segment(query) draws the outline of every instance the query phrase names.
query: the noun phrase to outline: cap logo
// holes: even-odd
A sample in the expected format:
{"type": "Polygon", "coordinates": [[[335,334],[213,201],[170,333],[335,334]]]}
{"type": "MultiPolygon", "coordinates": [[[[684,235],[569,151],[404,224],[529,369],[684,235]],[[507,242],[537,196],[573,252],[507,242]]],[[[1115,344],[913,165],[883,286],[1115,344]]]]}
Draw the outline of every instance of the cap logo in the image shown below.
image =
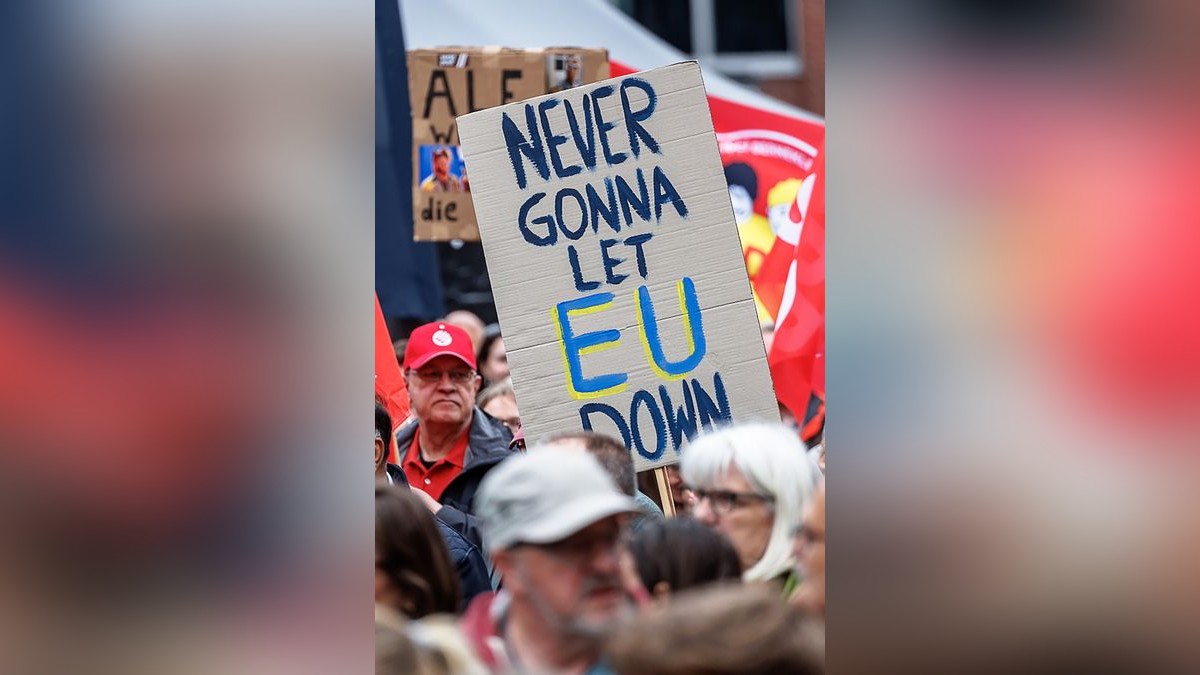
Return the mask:
{"type": "Polygon", "coordinates": [[[443,329],[439,329],[432,335],[432,341],[436,346],[445,347],[452,343],[453,339],[450,333],[443,329]]]}

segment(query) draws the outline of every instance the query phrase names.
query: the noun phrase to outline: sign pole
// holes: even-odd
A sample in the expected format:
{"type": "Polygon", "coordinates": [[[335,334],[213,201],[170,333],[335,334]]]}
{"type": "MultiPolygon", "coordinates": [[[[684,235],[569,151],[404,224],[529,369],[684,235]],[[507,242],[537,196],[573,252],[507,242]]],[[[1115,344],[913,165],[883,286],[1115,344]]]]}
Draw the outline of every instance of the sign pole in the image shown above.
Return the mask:
{"type": "Polygon", "coordinates": [[[661,504],[664,514],[668,518],[672,518],[676,516],[674,504],[665,467],[660,467],[653,470],[659,491],[661,504]]]}

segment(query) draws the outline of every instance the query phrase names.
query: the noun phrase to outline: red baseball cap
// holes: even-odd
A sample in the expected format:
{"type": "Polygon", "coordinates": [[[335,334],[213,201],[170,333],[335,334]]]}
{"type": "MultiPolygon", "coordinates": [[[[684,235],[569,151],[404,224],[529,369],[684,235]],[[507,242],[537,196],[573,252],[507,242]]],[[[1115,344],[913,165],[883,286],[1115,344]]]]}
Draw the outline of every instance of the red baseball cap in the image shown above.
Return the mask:
{"type": "Polygon", "coordinates": [[[405,368],[417,369],[436,357],[443,356],[456,356],[474,370],[477,366],[474,350],[470,337],[462,328],[445,322],[432,322],[416,328],[411,334],[405,351],[403,364],[405,368]]]}

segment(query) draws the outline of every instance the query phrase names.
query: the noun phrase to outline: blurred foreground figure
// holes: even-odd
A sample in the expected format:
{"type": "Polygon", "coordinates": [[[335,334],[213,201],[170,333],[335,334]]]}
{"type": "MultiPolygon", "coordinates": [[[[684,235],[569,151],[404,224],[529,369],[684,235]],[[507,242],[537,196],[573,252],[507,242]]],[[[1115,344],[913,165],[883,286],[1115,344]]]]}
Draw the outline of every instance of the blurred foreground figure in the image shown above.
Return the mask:
{"type": "Polygon", "coordinates": [[[482,545],[473,513],[475,495],[482,478],[502,460],[510,455],[509,444],[513,435],[504,425],[478,410],[474,404],[481,380],[476,372],[475,352],[466,333],[448,322],[434,322],[419,327],[412,332],[405,352],[404,375],[415,420],[401,427],[395,434],[397,453],[409,483],[439,519],[457,530],[478,546],[482,545]]]}
{"type": "Polygon", "coordinates": [[[394,608],[412,619],[436,613],[456,613],[462,596],[458,580],[447,549],[432,518],[418,498],[402,488],[378,485],[375,492],[375,602],[394,608]]]}
{"type": "Polygon", "coordinates": [[[623,675],[680,675],[702,673],[709,675],[773,675],[778,674],[803,675],[824,673],[824,633],[819,622],[805,616],[799,609],[780,602],[772,589],[754,586],[736,586],[681,594],[664,606],[650,611],[622,627],[610,642],[608,653],[615,671],[623,675]]]}
{"type": "Polygon", "coordinates": [[[497,671],[537,672],[608,672],[601,663],[603,640],[634,609],[622,578],[623,532],[628,515],[638,511],[637,503],[619,490],[593,457],[583,453],[564,453],[535,447],[526,454],[511,457],[485,478],[480,489],[478,509],[489,554],[505,585],[498,595],[481,597],[472,603],[462,621],[463,629],[482,660],[497,671]]]}
{"type": "Polygon", "coordinates": [[[799,580],[794,572],[793,534],[812,495],[819,472],[807,459],[804,447],[794,432],[780,425],[745,425],[730,427],[701,436],[688,447],[682,457],[682,476],[694,497],[693,516],[729,538],[740,556],[746,581],[770,581],[778,584],[786,596],[791,594],[799,580]]]}
{"type": "Polygon", "coordinates": [[[471,655],[469,648],[452,622],[443,617],[432,617],[418,621],[408,621],[389,609],[376,605],[375,644],[376,663],[375,672],[379,675],[474,675],[486,673],[486,669],[471,655]]]}
{"type": "Polygon", "coordinates": [[[630,552],[637,575],[644,587],[660,600],[676,592],[722,581],[735,582],[741,580],[742,568],[737,552],[725,536],[689,517],[650,521],[634,534],[630,543],[630,552]]]}
{"type": "MultiPolygon", "coordinates": [[[[476,595],[491,589],[486,563],[479,549],[456,530],[435,517],[431,518],[450,555],[451,562],[460,582],[462,607],[476,595]]],[[[375,473],[377,484],[376,500],[377,514],[377,530],[379,526],[380,508],[379,489],[384,483],[404,492],[410,491],[402,470],[398,466],[386,462],[387,450],[384,439],[391,438],[391,421],[386,409],[377,402],[375,408],[375,473]]],[[[393,512],[397,504],[392,504],[392,508],[383,510],[388,517],[398,519],[404,526],[403,530],[392,528],[382,534],[382,540],[390,547],[409,548],[406,537],[411,537],[419,522],[424,520],[425,513],[413,514],[409,517],[393,512]]],[[[415,502],[426,510],[419,496],[415,502]]],[[[377,547],[380,541],[380,535],[377,531],[377,547]]],[[[385,498],[385,506],[390,502],[385,498]]],[[[377,602],[379,588],[377,584],[377,602]]]]}

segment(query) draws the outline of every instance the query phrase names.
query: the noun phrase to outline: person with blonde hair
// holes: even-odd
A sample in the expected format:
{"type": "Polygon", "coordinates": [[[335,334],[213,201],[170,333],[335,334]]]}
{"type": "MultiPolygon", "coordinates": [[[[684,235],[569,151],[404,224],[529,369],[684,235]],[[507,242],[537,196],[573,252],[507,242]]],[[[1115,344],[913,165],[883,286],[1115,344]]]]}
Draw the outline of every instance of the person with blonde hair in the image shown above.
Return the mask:
{"type": "Polygon", "coordinates": [[[682,475],[693,503],[692,516],[725,535],[737,551],[744,570],[743,579],[749,582],[776,581],[789,596],[798,583],[793,550],[793,536],[814,493],[819,474],[806,455],[804,447],[795,432],[779,424],[749,424],[728,427],[700,436],[685,449],[682,456],[682,475]]]}
{"type": "Polygon", "coordinates": [[[452,618],[445,616],[432,616],[416,621],[410,621],[390,608],[376,605],[375,620],[376,675],[486,675],[488,669],[472,655],[470,646],[452,618]]]}
{"type": "Polygon", "coordinates": [[[686,591],[640,615],[617,630],[607,647],[608,659],[615,671],[624,675],[690,675],[696,673],[711,675],[774,675],[781,672],[796,675],[819,675],[825,672],[825,640],[823,624],[797,607],[779,601],[772,590],[760,587],[733,585],[686,591]]]}

